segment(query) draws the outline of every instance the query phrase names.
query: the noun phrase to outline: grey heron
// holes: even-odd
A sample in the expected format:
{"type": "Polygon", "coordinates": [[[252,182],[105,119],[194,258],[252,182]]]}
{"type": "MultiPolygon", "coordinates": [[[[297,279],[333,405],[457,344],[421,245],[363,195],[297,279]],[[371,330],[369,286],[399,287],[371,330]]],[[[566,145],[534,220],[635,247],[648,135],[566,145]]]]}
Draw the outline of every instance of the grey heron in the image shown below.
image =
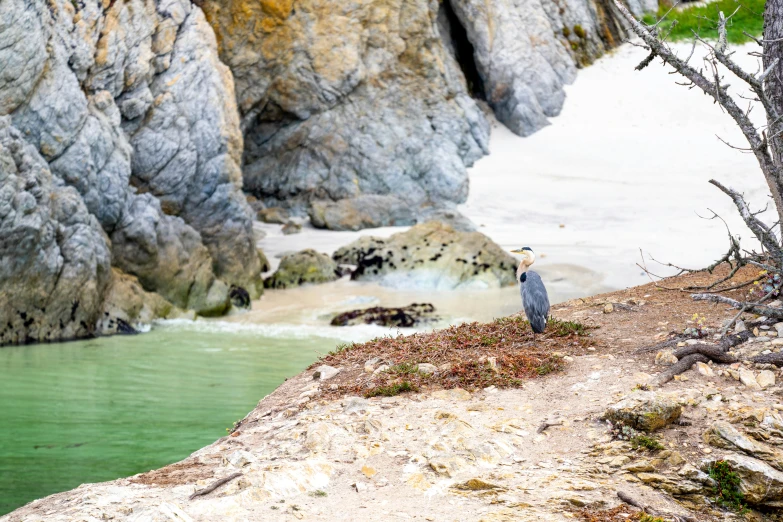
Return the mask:
{"type": "Polygon", "coordinates": [[[550,305],[548,297],[547,291],[541,278],[536,272],[528,270],[535,261],[535,255],[531,248],[527,247],[522,248],[510,252],[523,255],[523,259],[517,269],[516,276],[520,286],[520,292],[525,313],[532,328],[535,333],[541,333],[545,330],[550,309],[550,305]]]}

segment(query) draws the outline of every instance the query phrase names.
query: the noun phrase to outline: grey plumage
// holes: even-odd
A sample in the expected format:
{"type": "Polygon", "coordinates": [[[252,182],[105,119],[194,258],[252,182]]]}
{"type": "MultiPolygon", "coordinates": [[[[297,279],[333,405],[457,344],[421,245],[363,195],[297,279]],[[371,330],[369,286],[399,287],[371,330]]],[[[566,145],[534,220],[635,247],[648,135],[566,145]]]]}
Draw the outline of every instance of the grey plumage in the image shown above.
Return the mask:
{"type": "Polygon", "coordinates": [[[526,271],[520,278],[520,292],[523,302],[524,311],[535,333],[542,333],[545,329],[550,309],[550,305],[547,292],[541,277],[535,271],[526,271]]]}

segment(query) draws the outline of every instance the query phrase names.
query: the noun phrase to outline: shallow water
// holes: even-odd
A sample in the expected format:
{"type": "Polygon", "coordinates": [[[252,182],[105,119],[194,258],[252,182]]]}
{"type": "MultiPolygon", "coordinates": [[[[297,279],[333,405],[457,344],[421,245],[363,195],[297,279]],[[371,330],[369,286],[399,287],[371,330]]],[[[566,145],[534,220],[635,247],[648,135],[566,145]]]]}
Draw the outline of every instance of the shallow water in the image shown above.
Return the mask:
{"type": "Polygon", "coordinates": [[[220,323],[159,325],[145,335],[116,337],[60,344],[0,348],[0,405],[2,433],[0,440],[0,515],[34,499],[86,483],[109,480],[153,469],[179,460],[225,434],[225,429],[241,418],[286,378],[294,375],[339,343],[373,336],[370,330],[334,332],[332,339],[319,334],[317,330],[291,326],[240,328],[229,333],[220,323]]]}

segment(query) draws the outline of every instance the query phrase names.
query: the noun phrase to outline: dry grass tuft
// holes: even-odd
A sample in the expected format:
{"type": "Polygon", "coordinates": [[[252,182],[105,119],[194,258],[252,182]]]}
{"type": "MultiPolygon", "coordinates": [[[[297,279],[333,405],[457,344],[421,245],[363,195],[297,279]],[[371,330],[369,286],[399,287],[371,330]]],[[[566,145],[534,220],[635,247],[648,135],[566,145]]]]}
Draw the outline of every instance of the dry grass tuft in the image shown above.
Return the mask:
{"type": "Polygon", "coordinates": [[[643,517],[648,515],[638,510],[630,507],[624,504],[620,504],[614,508],[606,510],[600,510],[592,508],[585,508],[577,512],[578,518],[585,522],[626,522],[633,521],[648,522],[643,517]]]}
{"type": "Polygon", "coordinates": [[[334,381],[338,386],[338,390],[331,390],[330,395],[358,394],[369,397],[381,395],[386,396],[428,388],[461,388],[472,390],[493,386],[500,388],[519,387],[526,380],[559,371],[564,367],[564,355],[582,355],[595,341],[589,334],[589,328],[579,323],[551,319],[545,333],[534,336],[528,322],[521,317],[507,317],[488,323],[467,323],[432,332],[383,337],[361,344],[342,345],[317,363],[344,368],[334,381]],[[377,357],[390,367],[376,376],[364,371],[364,362],[377,357]],[[438,372],[427,374],[418,371],[419,363],[427,363],[437,366],[438,372]]]}

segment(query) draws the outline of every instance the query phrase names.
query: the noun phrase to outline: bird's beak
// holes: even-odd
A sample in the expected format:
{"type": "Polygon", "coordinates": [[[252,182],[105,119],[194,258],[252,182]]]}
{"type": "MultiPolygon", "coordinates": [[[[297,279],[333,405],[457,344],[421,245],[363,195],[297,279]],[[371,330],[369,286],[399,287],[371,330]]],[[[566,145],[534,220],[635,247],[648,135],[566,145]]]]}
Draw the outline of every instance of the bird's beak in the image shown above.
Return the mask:
{"type": "Polygon", "coordinates": [[[522,254],[524,251],[521,249],[517,249],[513,250],[510,250],[511,253],[522,254]]]}

